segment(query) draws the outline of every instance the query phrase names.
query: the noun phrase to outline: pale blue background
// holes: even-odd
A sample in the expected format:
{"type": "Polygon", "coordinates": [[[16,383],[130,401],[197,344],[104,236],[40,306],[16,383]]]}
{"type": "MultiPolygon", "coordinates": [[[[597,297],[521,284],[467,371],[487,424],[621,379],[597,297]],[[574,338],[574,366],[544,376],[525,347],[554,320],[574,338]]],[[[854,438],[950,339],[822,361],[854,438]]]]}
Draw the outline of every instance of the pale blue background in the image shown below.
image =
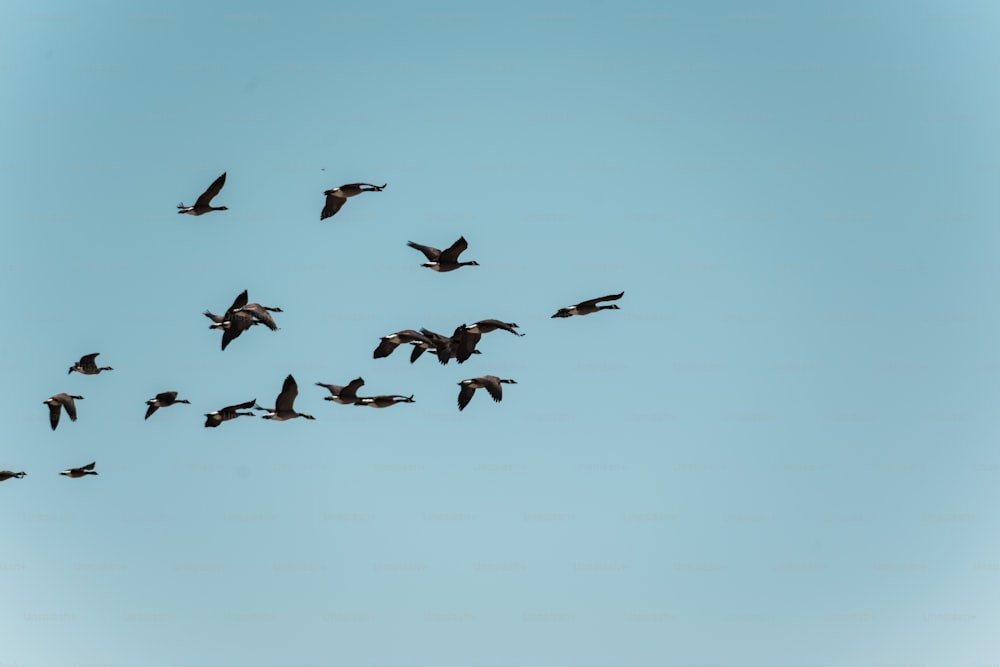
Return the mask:
{"type": "Polygon", "coordinates": [[[0,11],[0,181],[5,359],[0,366],[1,467],[29,472],[0,486],[0,666],[73,665],[455,667],[990,665],[1000,663],[1000,547],[998,426],[1000,11],[993,2],[458,2],[7,3],[0,11]],[[441,331],[488,316],[519,323],[526,337],[493,332],[464,366],[370,357],[382,334],[420,325],[441,331]],[[202,413],[252,398],[270,406],[288,372],[300,381],[299,409],[318,418],[278,424],[247,418],[205,430],[202,413]],[[223,311],[243,288],[254,302],[281,306],[280,331],[251,330],[223,352],[201,311],[223,311]],[[342,384],[361,374],[365,393],[415,393],[416,404],[372,411],[325,402],[316,381],[342,384]],[[444,247],[462,234],[480,267],[437,275],[406,240],[444,247]],[[457,381],[487,372],[517,379],[499,406],[479,395],[463,414],[456,410],[457,381]],[[350,201],[335,218],[319,222],[324,189],[359,180],[389,187],[350,201]],[[620,311],[567,320],[548,319],[559,306],[625,289],[620,311]],[[225,170],[229,181],[215,202],[231,210],[197,218],[175,214],[225,170]],[[44,398],[61,391],[83,394],[77,421],[50,431],[44,398]],[[143,419],[145,399],[170,388],[193,401],[143,419]],[[91,378],[65,372],[71,362],[92,351],[116,371],[91,378]],[[56,473],[94,459],[100,476],[69,481],[56,473]]]}

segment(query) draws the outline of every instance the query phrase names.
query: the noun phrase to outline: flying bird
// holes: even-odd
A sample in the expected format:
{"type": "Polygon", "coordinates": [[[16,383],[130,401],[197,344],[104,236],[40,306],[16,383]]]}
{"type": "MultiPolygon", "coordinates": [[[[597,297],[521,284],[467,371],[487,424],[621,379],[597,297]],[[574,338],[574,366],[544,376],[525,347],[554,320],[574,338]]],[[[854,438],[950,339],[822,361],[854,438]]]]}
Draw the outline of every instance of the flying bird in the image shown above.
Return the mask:
{"type": "Polygon", "coordinates": [[[280,307],[268,307],[255,303],[251,303],[235,309],[234,308],[233,313],[250,313],[256,321],[263,324],[272,331],[279,330],[270,312],[284,312],[280,307]]]}
{"type": "Polygon", "coordinates": [[[373,353],[373,358],[377,359],[387,357],[400,345],[406,343],[425,343],[430,344],[430,341],[421,333],[411,329],[406,329],[381,337],[379,344],[373,353]]]}
{"type": "Polygon", "coordinates": [[[359,377],[353,380],[346,386],[342,386],[317,382],[314,384],[326,388],[332,395],[324,397],[324,400],[332,401],[341,404],[348,405],[355,404],[358,399],[356,392],[359,388],[365,384],[364,379],[359,377]]]}
{"type": "Polygon", "coordinates": [[[358,195],[364,192],[379,192],[383,190],[387,184],[380,186],[364,183],[353,183],[343,185],[339,187],[325,191],[326,201],[321,214],[321,220],[331,217],[337,213],[343,206],[348,198],[358,195]]]}
{"type": "Polygon", "coordinates": [[[75,371],[85,375],[96,375],[103,371],[109,371],[114,369],[111,367],[98,367],[95,362],[95,359],[100,353],[93,353],[82,356],[79,361],[70,366],[68,375],[75,371]]]}
{"type": "MultiPolygon", "coordinates": [[[[253,310],[247,310],[248,305],[259,306],[259,304],[248,304],[248,292],[244,289],[236,298],[224,315],[220,316],[206,310],[203,314],[214,322],[209,329],[223,329],[223,334],[221,347],[222,351],[236,338],[252,326],[261,323],[254,315],[253,310]]],[[[268,315],[268,319],[273,323],[273,319],[268,315]]]]}
{"type": "Polygon", "coordinates": [[[58,425],[62,408],[64,409],[72,421],[76,421],[77,417],[75,404],[75,400],[81,400],[85,397],[64,393],[58,393],[42,402],[49,406],[50,425],[53,431],[58,425]]]}
{"type": "Polygon", "coordinates": [[[385,408],[400,403],[414,403],[413,395],[408,396],[396,395],[380,395],[376,396],[357,398],[356,406],[367,406],[375,408],[385,408]]]}
{"type": "Polygon", "coordinates": [[[78,478],[90,475],[96,475],[98,474],[94,469],[96,462],[91,463],[77,468],[71,468],[63,471],[58,474],[72,478],[78,478]]]}
{"type": "Polygon", "coordinates": [[[623,296],[624,292],[588,300],[566,307],[560,309],[550,318],[565,318],[577,315],[587,315],[602,310],[620,309],[618,305],[613,304],[598,306],[598,302],[618,300],[623,296]]]}
{"type": "Polygon", "coordinates": [[[255,406],[256,401],[253,399],[247,402],[235,405],[229,406],[213,412],[205,414],[206,418],[205,427],[217,427],[224,422],[242,416],[254,416],[254,412],[240,412],[240,410],[249,410],[255,406]]]}
{"type": "Polygon", "coordinates": [[[212,211],[229,210],[226,206],[216,207],[211,206],[211,201],[220,191],[224,185],[226,180],[226,173],[224,173],[214,181],[204,193],[199,196],[194,205],[190,206],[185,206],[182,202],[178,207],[178,214],[188,214],[198,216],[212,211]]]}
{"type": "Polygon", "coordinates": [[[478,266],[478,261],[458,262],[458,256],[468,248],[468,242],[461,236],[456,242],[443,251],[436,248],[408,241],[407,245],[423,253],[428,260],[422,267],[426,267],[438,272],[448,272],[464,266],[478,266]]]}
{"type": "Polygon", "coordinates": [[[293,407],[294,400],[297,397],[298,391],[296,382],[290,373],[284,381],[282,389],[275,401],[275,408],[270,409],[254,406],[254,410],[262,410],[268,412],[261,418],[277,421],[284,421],[298,417],[302,417],[311,420],[315,419],[313,416],[296,412],[293,407]]]}
{"type": "Polygon", "coordinates": [[[477,389],[485,388],[496,403],[502,401],[502,384],[517,384],[513,379],[502,379],[496,376],[489,375],[464,380],[458,383],[461,388],[457,401],[460,412],[468,405],[477,389]]]}
{"type": "Polygon", "coordinates": [[[189,400],[183,399],[177,399],[177,391],[160,392],[153,398],[146,401],[148,407],[144,419],[148,419],[159,407],[167,407],[176,403],[190,404],[189,400]]]}
{"type": "Polygon", "coordinates": [[[20,479],[27,475],[25,472],[15,472],[7,470],[2,470],[4,471],[0,471],[0,482],[5,481],[11,478],[16,478],[20,479]]]}

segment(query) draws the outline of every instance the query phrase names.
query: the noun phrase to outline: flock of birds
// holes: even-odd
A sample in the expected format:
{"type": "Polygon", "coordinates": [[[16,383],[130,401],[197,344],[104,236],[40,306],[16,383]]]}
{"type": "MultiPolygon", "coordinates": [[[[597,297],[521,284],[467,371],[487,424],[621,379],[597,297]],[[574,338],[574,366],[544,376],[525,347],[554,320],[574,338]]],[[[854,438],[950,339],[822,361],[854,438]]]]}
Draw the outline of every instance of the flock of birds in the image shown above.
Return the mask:
{"type": "MultiPolygon", "coordinates": [[[[376,359],[387,357],[401,345],[412,345],[410,362],[414,363],[425,352],[434,354],[442,365],[454,359],[460,364],[479,352],[476,348],[484,334],[499,330],[522,336],[517,324],[494,319],[484,319],[470,325],[462,324],[449,336],[426,329],[406,329],[382,336],[372,356],[376,359]]],[[[222,350],[243,333],[257,324],[276,332],[278,327],[271,313],[281,313],[283,309],[249,302],[248,292],[244,289],[222,316],[207,310],[203,314],[212,321],[210,329],[222,331],[222,350]]],[[[300,417],[313,421],[314,416],[298,412],[293,408],[299,387],[290,373],[284,381],[273,408],[260,407],[254,399],[205,414],[205,427],[217,427],[227,421],[261,412],[264,419],[282,421],[300,417]]],[[[413,396],[391,394],[362,397],[356,394],[365,383],[360,376],[344,386],[315,382],[330,393],[325,399],[339,404],[385,408],[401,403],[414,403],[413,396]]],[[[406,245],[421,252],[428,260],[420,266],[439,272],[450,272],[466,266],[478,266],[477,261],[460,261],[460,255],[469,248],[464,236],[444,250],[410,241],[406,245]]],[[[516,384],[516,380],[490,375],[461,380],[457,403],[459,411],[466,409],[478,389],[484,389],[495,402],[501,402],[503,384],[516,384]]],[[[368,192],[382,192],[387,184],[351,183],[325,191],[326,200],[319,219],[324,220],[338,213],[349,198],[368,192]]],[[[199,216],[210,212],[228,210],[227,206],[213,206],[212,202],[226,183],[226,173],[222,173],[197,199],[193,205],[178,204],[178,213],[199,216]]],[[[624,296],[622,292],[583,301],[558,310],[551,318],[565,318],[620,308],[612,302],[624,296]]],[[[63,392],[54,395],[42,402],[48,406],[50,426],[55,431],[63,411],[74,422],[77,418],[76,402],[84,397],[63,392]]],[[[178,397],[177,391],[164,391],[146,401],[145,419],[149,419],[158,409],[191,401],[178,397]]],[[[97,366],[97,352],[83,356],[69,368],[69,374],[95,375],[115,369],[109,366],[97,366]]],[[[74,479],[96,474],[96,461],[86,465],[65,470],[60,474],[74,479]]],[[[13,478],[22,479],[27,473],[0,469],[0,482],[13,478]]]]}

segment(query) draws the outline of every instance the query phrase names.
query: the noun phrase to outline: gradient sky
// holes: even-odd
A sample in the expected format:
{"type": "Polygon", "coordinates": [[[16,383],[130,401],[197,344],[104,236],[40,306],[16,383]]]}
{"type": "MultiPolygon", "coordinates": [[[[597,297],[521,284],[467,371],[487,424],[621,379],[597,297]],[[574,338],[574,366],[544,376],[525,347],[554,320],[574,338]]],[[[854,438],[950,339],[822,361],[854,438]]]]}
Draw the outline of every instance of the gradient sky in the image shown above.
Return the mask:
{"type": "Polygon", "coordinates": [[[993,2],[545,2],[469,3],[181,2],[152,3],[40,1],[0,7],[0,193],[4,207],[0,261],[6,321],[0,392],[5,427],[0,467],[29,473],[0,484],[0,666],[341,667],[968,666],[1000,664],[999,317],[1000,13],[993,2]],[[526,336],[490,333],[465,365],[371,357],[380,336],[405,328],[452,329],[485,317],[517,322],[526,336]],[[252,301],[280,307],[278,332],[251,329],[223,352],[202,311],[222,312],[244,288],[252,301]],[[280,423],[244,418],[206,430],[203,413],[252,398],[270,407],[289,372],[299,380],[297,408],[318,418],[280,423]],[[416,403],[379,411],[329,403],[315,381],[342,384],[361,375],[365,393],[414,394],[416,403]],[[463,234],[479,266],[436,275],[407,240],[444,248],[463,234]],[[487,373],[517,379],[497,405],[480,394],[463,413],[455,408],[459,380],[487,373]],[[320,222],[324,189],[356,180],[389,185],[320,222]],[[230,210],[196,218],[175,213],[225,170],[229,181],[214,203],[230,210]],[[559,307],[624,289],[619,311],[550,320],[559,307]],[[83,395],[78,418],[51,432],[43,399],[62,391],[83,395]],[[143,419],[146,399],[171,388],[190,401],[143,419]],[[95,350],[113,373],[66,376],[69,364],[95,350]],[[100,475],[72,481],[57,472],[93,461],[100,475]]]}

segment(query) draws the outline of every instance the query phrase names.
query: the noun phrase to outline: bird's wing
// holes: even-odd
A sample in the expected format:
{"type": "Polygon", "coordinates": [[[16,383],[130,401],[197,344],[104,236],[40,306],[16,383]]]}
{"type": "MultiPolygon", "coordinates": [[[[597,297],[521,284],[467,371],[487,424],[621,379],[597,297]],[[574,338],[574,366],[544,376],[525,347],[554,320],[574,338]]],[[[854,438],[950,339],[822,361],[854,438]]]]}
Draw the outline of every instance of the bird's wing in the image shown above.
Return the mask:
{"type": "Polygon", "coordinates": [[[492,376],[484,376],[479,379],[483,385],[495,402],[500,402],[502,398],[502,386],[499,381],[499,378],[492,376]]]}
{"type": "Polygon", "coordinates": [[[255,318],[266,326],[272,331],[276,331],[278,328],[275,322],[267,309],[266,309],[259,304],[253,303],[255,304],[249,304],[243,307],[242,310],[251,313],[255,318]]]}
{"type": "Polygon", "coordinates": [[[276,399],[275,404],[276,411],[291,411],[293,408],[293,404],[298,392],[296,383],[292,375],[288,375],[284,381],[282,389],[276,399]]]}
{"type": "Polygon", "coordinates": [[[99,353],[93,353],[82,356],[79,362],[81,366],[95,365],[95,360],[99,353]]]}
{"type": "Polygon", "coordinates": [[[49,405],[50,417],[50,423],[52,430],[55,430],[59,422],[61,409],[61,405],[57,403],[58,404],[53,405],[49,405]]]}
{"type": "Polygon", "coordinates": [[[588,300],[576,305],[579,307],[595,306],[598,302],[607,301],[612,301],[620,299],[623,296],[624,292],[620,293],[601,297],[588,300]]]}
{"type": "Polygon", "coordinates": [[[165,403],[172,403],[176,399],[177,393],[176,391],[169,391],[158,393],[155,397],[157,401],[165,403]]]}
{"type": "Polygon", "coordinates": [[[237,309],[242,308],[246,306],[248,302],[248,292],[249,291],[245,290],[237,296],[232,305],[226,312],[227,317],[233,311],[237,309]]]}
{"type": "Polygon", "coordinates": [[[445,262],[457,262],[459,255],[467,249],[468,244],[464,237],[461,237],[448,248],[440,254],[440,261],[445,262]]]}
{"type": "Polygon", "coordinates": [[[229,412],[234,412],[238,410],[246,409],[250,409],[255,406],[256,400],[252,399],[250,401],[243,403],[226,407],[219,411],[220,413],[229,412]]]}
{"type": "Polygon", "coordinates": [[[76,469],[82,471],[93,470],[96,464],[96,462],[91,462],[91,463],[76,469]]]}
{"type": "Polygon", "coordinates": [[[325,204],[321,214],[321,220],[331,217],[337,213],[343,206],[346,201],[346,199],[333,194],[327,194],[325,204]]]}
{"type": "Polygon", "coordinates": [[[408,247],[416,249],[423,253],[429,261],[433,262],[438,260],[442,253],[439,249],[432,247],[415,243],[411,241],[407,242],[408,247]]]}
{"type": "Polygon", "coordinates": [[[347,386],[342,388],[339,395],[343,398],[347,398],[356,397],[357,390],[365,384],[364,379],[359,377],[351,381],[347,386]]]}
{"type": "Polygon", "coordinates": [[[71,420],[75,421],[77,418],[74,399],[71,397],[64,394],[59,396],[59,400],[62,404],[71,420]]]}
{"type": "Polygon", "coordinates": [[[373,354],[373,358],[377,359],[389,356],[396,348],[400,344],[388,339],[382,339],[373,354]]]}
{"type": "Polygon", "coordinates": [[[221,190],[225,183],[226,177],[226,172],[219,176],[200,197],[199,195],[194,207],[209,206],[212,200],[221,190]]]}
{"type": "Polygon", "coordinates": [[[475,392],[475,388],[472,385],[462,384],[459,395],[457,400],[459,409],[461,411],[468,405],[475,392]]]}
{"type": "Polygon", "coordinates": [[[152,414],[156,412],[159,406],[153,403],[148,406],[144,419],[148,419],[152,414]]]}

